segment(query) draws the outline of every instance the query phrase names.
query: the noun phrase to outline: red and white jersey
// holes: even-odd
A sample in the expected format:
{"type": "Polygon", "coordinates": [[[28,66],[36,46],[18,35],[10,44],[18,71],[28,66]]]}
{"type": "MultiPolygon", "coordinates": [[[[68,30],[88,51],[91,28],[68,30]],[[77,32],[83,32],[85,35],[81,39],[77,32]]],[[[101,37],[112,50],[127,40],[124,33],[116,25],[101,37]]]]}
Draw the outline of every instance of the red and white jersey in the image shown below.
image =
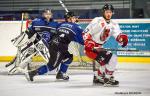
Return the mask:
{"type": "Polygon", "coordinates": [[[90,36],[93,42],[94,41],[96,43],[101,44],[101,45],[105,43],[110,37],[111,36],[112,36],[116,39],[119,34],[122,33],[118,24],[118,23],[112,20],[111,19],[109,23],[107,23],[103,17],[97,17],[93,19],[89,24],[84,31],[85,33],[83,37],[84,40],[88,39],[90,39],[85,37],[90,37],[85,35],[90,35],[90,36]],[[106,38],[103,40],[99,37],[103,36],[104,33],[106,33],[106,29],[109,29],[109,32],[107,32],[107,38],[106,38]]]}

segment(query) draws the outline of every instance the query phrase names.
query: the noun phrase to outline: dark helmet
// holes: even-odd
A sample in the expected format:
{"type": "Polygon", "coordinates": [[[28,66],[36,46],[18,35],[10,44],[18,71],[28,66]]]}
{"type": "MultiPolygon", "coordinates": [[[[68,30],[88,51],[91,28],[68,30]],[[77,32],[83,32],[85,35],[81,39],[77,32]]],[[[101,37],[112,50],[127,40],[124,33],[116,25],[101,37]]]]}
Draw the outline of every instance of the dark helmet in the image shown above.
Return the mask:
{"type": "Polygon", "coordinates": [[[110,4],[105,4],[102,9],[103,13],[105,10],[112,10],[110,11],[114,12],[114,7],[110,4]]]}
{"type": "Polygon", "coordinates": [[[67,19],[71,17],[75,16],[74,12],[69,11],[71,12],[66,12],[64,16],[65,19],[67,19]]]}

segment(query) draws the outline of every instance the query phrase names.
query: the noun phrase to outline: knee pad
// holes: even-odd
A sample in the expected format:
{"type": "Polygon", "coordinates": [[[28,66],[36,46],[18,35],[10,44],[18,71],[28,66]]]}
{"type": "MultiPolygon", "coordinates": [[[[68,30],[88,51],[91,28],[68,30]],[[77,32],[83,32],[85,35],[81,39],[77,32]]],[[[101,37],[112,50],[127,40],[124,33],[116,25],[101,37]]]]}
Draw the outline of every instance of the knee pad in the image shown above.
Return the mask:
{"type": "Polygon", "coordinates": [[[28,35],[24,32],[20,34],[20,35],[10,41],[14,44],[13,45],[17,47],[22,46],[27,43],[29,39],[28,40],[28,35]]]}
{"type": "Polygon", "coordinates": [[[98,62],[102,61],[106,64],[108,64],[108,63],[110,60],[112,56],[112,53],[108,51],[102,51],[100,52],[99,52],[96,58],[97,63],[98,62]]]}

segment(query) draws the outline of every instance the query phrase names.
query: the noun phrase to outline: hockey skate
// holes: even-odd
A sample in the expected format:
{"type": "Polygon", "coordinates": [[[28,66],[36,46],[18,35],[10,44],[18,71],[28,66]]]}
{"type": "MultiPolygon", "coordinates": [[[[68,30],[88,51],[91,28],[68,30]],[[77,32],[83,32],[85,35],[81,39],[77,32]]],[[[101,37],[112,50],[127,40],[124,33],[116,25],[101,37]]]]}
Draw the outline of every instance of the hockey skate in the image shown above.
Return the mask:
{"type": "Polygon", "coordinates": [[[104,78],[104,85],[105,87],[114,86],[119,86],[119,81],[113,79],[115,78],[112,76],[109,78],[104,78]]]}
{"type": "Polygon", "coordinates": [[[103,76],[99,76],[99,78],[96,76],[94,76],[93,79],[93,84],[98,85],[103,85],[104,83],[104,77],[103,76]]]}
{"type": "Polygon", "coordinates": [[[69,80],[69,78],[68,74],[64,73],[63,73],[59,71],[56,76],[56,79],[65,80],[69,80]]]}
{"type": "Polygon", "coordinates": [[[34,70],[32,72],[30,66],[29,68],[29,63],[27,66],[28,71],[25,75],[25,76],[28,81],[34,81],[34,76],[37,75],[37,70],[34,70]]]}

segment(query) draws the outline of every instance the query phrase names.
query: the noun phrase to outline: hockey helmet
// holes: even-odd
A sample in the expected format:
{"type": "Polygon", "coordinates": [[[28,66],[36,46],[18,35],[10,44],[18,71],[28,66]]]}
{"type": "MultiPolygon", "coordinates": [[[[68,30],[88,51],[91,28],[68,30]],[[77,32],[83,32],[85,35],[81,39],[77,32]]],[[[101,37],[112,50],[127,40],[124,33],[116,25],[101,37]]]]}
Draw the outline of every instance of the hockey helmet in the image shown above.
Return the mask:
{"type": "Polygon", "coordinates": [[[105,4],[102,9],[103,13],[105,10],[112,10],[110,11],[114,12],[114,7],[110,4],[105,4]]]}
{"type": "Polygon", "coordinates": [[[75,15],[74,12],[68,11],[70,12],[66,12],[64,16],[65,19],[67,19],[74,16],[77,18],[80,16],[75,15]]]}

